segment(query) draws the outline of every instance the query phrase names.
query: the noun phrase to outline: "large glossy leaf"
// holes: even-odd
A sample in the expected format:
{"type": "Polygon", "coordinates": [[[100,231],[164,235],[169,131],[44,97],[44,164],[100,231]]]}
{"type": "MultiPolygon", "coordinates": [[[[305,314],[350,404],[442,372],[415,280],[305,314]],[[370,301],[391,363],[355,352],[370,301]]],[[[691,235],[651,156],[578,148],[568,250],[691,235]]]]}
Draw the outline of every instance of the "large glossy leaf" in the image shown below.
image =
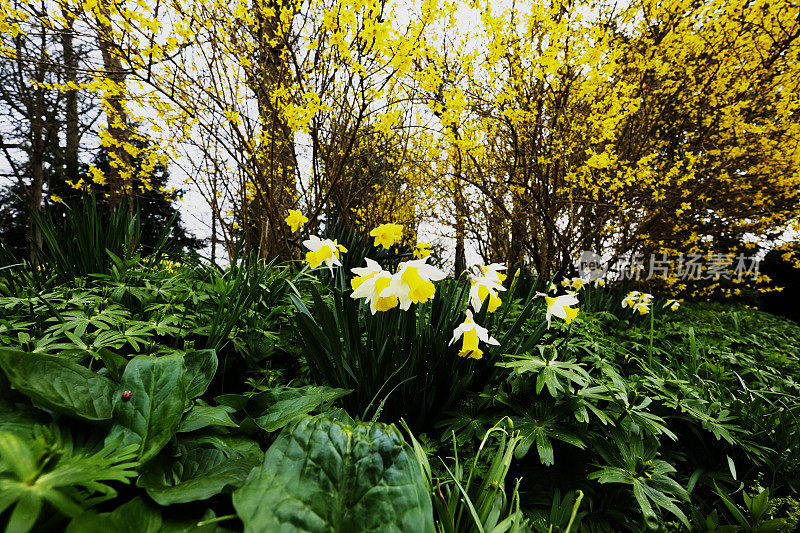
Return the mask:
{"type": "Polygon", "coordinates": [[[163,448],[176,432],[187,400],[185,385],[185,370],[182,357],[178,355],[159,357],[137,356],[128,363],[122,377],[120,390],[115,398],[114,409],[114,418],[116,422],[107,439],[116,438],[118,434],[123,434],[122,445],[136,444],[140,447],[138,455],[140,462],[145,463],[153,457],[163,448]],[[131,391],[130,399],[124,402],[120,396],[125,389],[131,391]]]}
{"type": "Polygon", "coordinates": [[[304,531],[313,532],[433,532],[431,499],[422,476],[422,470],[413,453],[395,427],[379,423],[348,425],[321,415],[316,417],[305,417],[286,427],[266,453],[262,465],[254,469],[243,486],[234,492],[233,503],[248,532],[304,531]]]}
{"type": "Polygon", "coordinates": [[[269,432],[278,430],[293,420],[310,412],[325,403],[333,401],[350,393],[351,390],[318,386],[306,386],[304,387],[283,387],[271,389],[260,393],[251,399],[247,409],[249,413],[253,414],[255,423],[264,430],[269,432]]]}
{"type": "Polygon", "coordinates": [[[199,404],[195,406],[185,414],[177,430],[180,433],[190,432],[210,426],[233,427],[237,427],[237,424],[230,418],[230,414],[234,412],[234,408],[227,406],[211,406],[199,404]]]}
{"type": "Polygon", "coordinates": [[[188,398],[194,398],[203,394],[208,387],[216,372],[218,365],[218,359],[215,350],[211,349],[205,349],[188,353],[184,356],[186,371],[186,393],[188,398]]]}
{"type": "Polygon", "coordinates": [[[0,365],[14,387],[44,407],[69,415],[88,420],[103,420],[110,419],[112,415],[112,400],[115,386],[112,381],[75,363],[53,356],[6,349],[0,349],[0,365]]]}
{"type": "Polygon", "coordinates": [[[261,461],[260,453],[242,453],[221,443],[216,443],[194,439],[186,439],[178,442],[172,457],[162,454],[158,460],[151,462],[147,470],[137,481],[137,485],[146,489],[151,498],[162,506],[208,499],[212,496],[241,486],[250,472],[261,461]]]}
{"type": "Polygon", "coordinates": [[[160,533],[162,526],[162,519],[159,513],[138,497],[118,507],[110,513],[97,513],[90,511],[85,512],[72,520],[67,528],[65,533],[160,533]]]}

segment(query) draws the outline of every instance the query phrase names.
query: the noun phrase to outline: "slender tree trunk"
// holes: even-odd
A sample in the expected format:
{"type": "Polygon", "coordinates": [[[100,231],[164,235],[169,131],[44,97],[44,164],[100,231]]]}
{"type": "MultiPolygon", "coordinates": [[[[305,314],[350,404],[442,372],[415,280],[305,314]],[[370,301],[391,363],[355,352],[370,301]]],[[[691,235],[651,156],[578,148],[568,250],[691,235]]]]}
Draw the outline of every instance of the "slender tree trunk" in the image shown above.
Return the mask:
{"type": "Polygon", "coordinates": [[[455,184],[456,188],[454,198],[455,202],[456,220],[455,228],[456,236],[454,271],[455,276],[459,277],[466,269],[465,239],[466,225],[466,220],[463,193],[463,187],[460,174],[460,171],[456,177],[455,184]]]}
{"type": "Polygon", "coordinates": [[[125,107],[126,79],[126,74],[116,50],[116,45],[113,40],[113,34],[110,24],[110,12],[106,0],[100,2],[101,12],[97,18],[98,26],[98,42],[102,57],[106,77],[110,84],[105,94],[108,129],[112,143],[109,148],[110,169],[107,177],[109,188],[109,200],[112,207],[118,205],[125,194],[129,195],[128,207],[129,215],[133,217],[133,192],[130,154],[124,149],[129,140],[129,131],[127,111],[125,107]]]}
{"type": "Polygon", "coordinates": [[[280,104],[274,100],[275,89],[291,83],[288,67],[282,57],[285,45],[278,29],[281,3],[266,0],[267,7],[274,9],[274,15],[270,16],[263,14],[267,10],[256,9],[258,26],[255,30],[259,38],[259,51],[258,64],[249,83],[256,94],[263,136],[254,160],[257,167],[253,175],[257,182],[256,204],[258,208],[255,218],[258,241],[258,258],[262,259],[289,255],[290,251],[285,242],[285,228],[282,222],[288,210],[294,203],[296,195],[293,134],[283,118],[280,104]]]}
{"type": "Polygon", "coordinates": [[[41,38],[40,59],[36,66],[35,77],[37,84],[33,92],[33,97],[28,102],[27,114],[30,120],[30,138],[29,171],[31,178],[31,185],[27,189],[28,207],[31,215],[28,222],[30,255],[32,263],[37,264],[37,250],[42,247],[43,242],[41,233],[33,220],[34,216],[40,215],[43,194],[44,174],[44,119],[45,109],[43,84],[46,70],[45,56],[47,40],[47,34],[44,27],[41,27],[41,38]]]}
{"type": "MultiPolygon", "coordinates": [[[[79,133],[78,98],[78,89],[66,91],[65,117],[66,121],[65,171],[68,179],[75,180],[78,173],[79,133]]],[[[62,6],[62,14],[67,23],[61,33],[65,74],[65,79],[68,85],[77,84],[77,63],[78,59],[75,53],[73,44],[74,34],[73,30],[74,16],[68,9],[62,6]]]]}

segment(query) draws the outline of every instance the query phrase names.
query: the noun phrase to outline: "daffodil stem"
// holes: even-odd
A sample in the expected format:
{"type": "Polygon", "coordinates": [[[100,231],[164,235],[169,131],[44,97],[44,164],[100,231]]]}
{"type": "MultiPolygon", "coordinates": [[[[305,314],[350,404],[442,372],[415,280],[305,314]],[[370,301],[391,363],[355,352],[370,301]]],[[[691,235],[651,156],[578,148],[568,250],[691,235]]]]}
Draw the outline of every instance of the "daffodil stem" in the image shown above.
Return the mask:
{"type": "Polygon", "coordinates": [[[651,311],[650,330],[649,342],[648,359],[648,365],[652,370],[652,361],[653,345],[654,323],[655,307],[654,305],[651,311]]]}

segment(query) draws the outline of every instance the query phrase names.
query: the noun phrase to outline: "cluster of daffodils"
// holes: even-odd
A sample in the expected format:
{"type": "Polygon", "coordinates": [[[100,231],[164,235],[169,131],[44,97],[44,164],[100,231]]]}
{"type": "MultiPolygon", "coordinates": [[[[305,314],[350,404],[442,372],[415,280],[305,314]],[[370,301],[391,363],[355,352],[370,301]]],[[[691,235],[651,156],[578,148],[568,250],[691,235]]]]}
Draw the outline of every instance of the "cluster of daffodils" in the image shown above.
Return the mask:
{"type": "MultiPolygon", "coordinates": [[[[445,278],[444,272],[427,262],[430,252],[430,244],[418,243],[414,252],[415,259],[400,263],[395,272],[385,271],[377,261],[366,257],[366,266],[353,268],[352,289],[351,298],[364,300],[373,315],[396,308],[406,311],[413,304],[421,304],[435,297],[435,283],[445,278]]],[[[475,273],[470,275],[469,308],[463,322],[454,329],[450,345],[461,339],[460,357],[479,359],[484,355],[480,344],[499,345],[498,341],[489,334],[488,330],[475,322],[474,313],[481,311],[486,305],[486,312],[493,313],[502,305],[500,294],[506,290],[502,283],[506,280],[505,265],[494,263],[487,266],[476,267],[475,273]]],[[[312,235],[302,243],[308,250],[305,259],[312,268],[317,268],[324,263],[332,272],[334,266],[342,266],[340,257],[348,251],[334,240],[324,239],[312,235]]],[[[580,278],[575,278],[563,286],[569,287],[567,294],[555,297],[544,294],[547,306],[547,322],[549,327],[553,316],[565,320],[568,325],[578,314],[576,292],[582,288],[583,282],[580,278]]],[[[403,228],[397,224],[382,224],[370,232],[376,247],[389,248],[402,240],[403,228]]],[[[300,211],[290,210],[286,222],[295,233],[309,220],[300,211]]],[[[557,292],[558,288],[551,282],[547,292],[557,292]]]]}
{"type": "Polygon", "coordinates": [[[352,269],[356,276],[350,281],[353,288],[352,298],[357,299],[363,298],[369,304],[372,314],[381,311],[386,311],[398,306],[403,310],[408,310],[412,304],[424,303],[435,296],[435,287],[433,282],[443,280],[445,275],[442,271],[432,265],[427,265],[427,258],[402,262],[395,273],[386,272],[375,260],[366,258],[367,266],[352,269]]]}
{"type": "Polygon", "coordinates": [[[566,279],[566,278],[561,281],[561,285],[568,290],[574,291],[578,291],[583,288],[584,282],[582,278],[578,277],[574,277],[571,279],[566,279]]]}
{"type": "Polygon", "coordinates": [[[652,300],[652,295],[638,291],[632,291],[623,299],[621,304],[623,308],[629,308],[633,311],[638,312],[642,315],[649,313],[652,300]]]}

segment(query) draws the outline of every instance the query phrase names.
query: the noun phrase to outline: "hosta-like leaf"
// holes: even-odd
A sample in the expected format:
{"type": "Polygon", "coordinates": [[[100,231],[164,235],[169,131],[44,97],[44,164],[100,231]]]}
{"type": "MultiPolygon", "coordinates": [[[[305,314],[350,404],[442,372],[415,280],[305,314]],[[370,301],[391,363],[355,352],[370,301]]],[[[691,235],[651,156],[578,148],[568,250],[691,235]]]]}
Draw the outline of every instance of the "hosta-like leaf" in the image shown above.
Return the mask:
{"type": "Polygon", "coordinates": [[[234,492],[234,505],[248,532],[302,531],[315,532],[347,531],[352,533],[365,532],[433,532],[432,506],[419,463],[397,429],[392,426],[378,423],[348,425],[321,415],[301,419],[287,427],[266,453],[262,465],[254,469],[243,486],[234,492]]]}
{"type": "Polygon", "coordinates": [[[120,506],[110,513],[96,513],[88,511],[73,519],[67,528],[65,533],[83,533],[87,532],[98,533],[160,533],[162,526],[162,519],[159,513],[138,497],[120,506]]]}
{"type": "Polygon", "coordinates": [[[241,453],[231,448],[192,439],[178,442],[175,457],[165,457],[151,463],[148,469],[138,480],[137,485],[146,489],[150,497],[161,505],[170,505],[207,499],[221,492],[237,488],[242,485],[252,469],[259,464],[262,454],[241,453]]]}
{"type": "Polygon", "coordinates": [[[194,398],[200,396],[205,392],[212,380],[216,372],[218,365],[218,359],[215,350],[211,349],[205,349],[188,353],[184,356],[186,371],[186,393],[188,398],[194,398]]]}
{"type": "Polygon", "coordinates": [[[182,357],[177,355],[159,357],[137,356],[128,363],[122,377],[120,389],[115,397],[114,414],[115,424],[106,440],[116,438],[121,433],[123,437],[122,444],[137,444],[139,448],[138,456],[141,463],[145,463],[157,454],[177,431],[187,399],[185,385],[185,370],[182,357]],[[123,402],[121,397],[124,390],[131,391],[130,399],[123,402]]]}
{"type": "Polygon", "coordinates": [[[195,405],[190,411],[185,414],[177,430],[180,433],[190,432],[210,426],[237,427],[237,424],[229,417],[235,410],[228,406],[223,406],[195,405]]]}
{"type": "Polygon", "coordinates": [[[0,348],[0,365],[14,387],[44,407],[69,415],[88,420],[103,420],[110,419],[112,415],[112,397],[116,387],[112,381],[82,366],[59,357],[0,348]]]}
{"type": "Polygon", "coordinates": [[[269,432],[278,430],[296,418],[307,414],[321,405],[349,394],[351,390],[318,386],[306,386],[297,388],[293,387],[284,387],[267,390],[253,397],[248,405],[248,411],[252,412],[256,417],[254,421],[259,427],[269,432]]]}

